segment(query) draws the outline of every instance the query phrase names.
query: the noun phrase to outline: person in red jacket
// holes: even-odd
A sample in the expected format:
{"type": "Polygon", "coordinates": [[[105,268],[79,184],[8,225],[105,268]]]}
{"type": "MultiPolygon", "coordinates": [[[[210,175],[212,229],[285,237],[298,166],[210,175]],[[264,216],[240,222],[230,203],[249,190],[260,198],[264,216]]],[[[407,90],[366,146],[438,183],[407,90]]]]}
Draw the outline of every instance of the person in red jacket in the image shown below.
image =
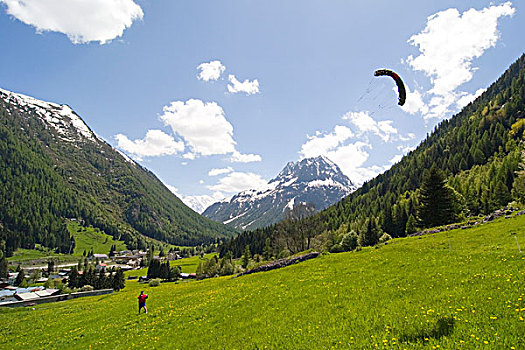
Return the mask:
{"type": "Polygon", "coordinates": [[[138,297],[139,311],[139,315],[142,308],[144,308],[145,312],[146,313],[147,313],[147,309],[145,303],[146,305],[146,300],[148,297],[149,296],[142,291],[138,297]]]}

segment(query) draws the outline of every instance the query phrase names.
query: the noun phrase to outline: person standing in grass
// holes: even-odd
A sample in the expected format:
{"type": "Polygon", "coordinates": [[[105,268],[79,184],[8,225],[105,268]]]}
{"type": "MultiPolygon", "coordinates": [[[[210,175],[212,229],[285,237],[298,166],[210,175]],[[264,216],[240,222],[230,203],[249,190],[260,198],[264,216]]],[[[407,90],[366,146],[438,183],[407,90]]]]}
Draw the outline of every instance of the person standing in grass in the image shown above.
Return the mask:
{"type": "Polygon", "coordinates": [[[143,293],[145,292],[143,291],[142,290],[140,294],[138,297],[139,311],[139,315],[142,308],[144,308],[145,312],[146,313],[147,313],[146,302],[147,297],[148,299],[148,295],[143,293]]]}

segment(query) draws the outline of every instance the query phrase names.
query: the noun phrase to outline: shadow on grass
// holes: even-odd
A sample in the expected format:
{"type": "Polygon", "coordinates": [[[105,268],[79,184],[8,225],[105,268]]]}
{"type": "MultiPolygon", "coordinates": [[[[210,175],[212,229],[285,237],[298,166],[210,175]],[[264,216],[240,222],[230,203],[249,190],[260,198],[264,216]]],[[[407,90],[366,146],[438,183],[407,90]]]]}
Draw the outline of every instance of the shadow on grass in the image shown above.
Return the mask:
{"type": "Polygon", "coordinates": [[[439,339],[445,336],[449,336],[453,332],[455,324],[455,319],[451,317],[443,317],[438,319],[431,329],[426,328],[418,330],[414,333],[410,334],[406,334],[399,337],[400,341],[409,342],[423,342],[431,338],[435,339],[439,339]]]}

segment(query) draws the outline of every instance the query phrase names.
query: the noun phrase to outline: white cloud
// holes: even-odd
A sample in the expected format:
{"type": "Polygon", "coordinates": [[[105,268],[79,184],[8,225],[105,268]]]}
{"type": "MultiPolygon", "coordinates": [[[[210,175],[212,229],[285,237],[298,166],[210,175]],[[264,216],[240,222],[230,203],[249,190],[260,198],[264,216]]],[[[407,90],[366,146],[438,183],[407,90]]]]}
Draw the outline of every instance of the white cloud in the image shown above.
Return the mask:
{"type": "Polygon", "coordinates": [[[399,162],[403,157],[403,155],[401,154],[397,155],[396,155],[389,160],[390,165],[391,164],[395,164],[399,162]]]}
{"type": "Polygon", "coordinates": [[[382,173],[390,168],[391,164],[381,166],[375,165],[368,167],[359,167],[354,169],[353,172],[352,177],[349,176],[354,184],[360,185],[382,173]]]}
{"type": "Polygon", "coordinates": [[[196,68],[200,71],[197,77],[200,80],[208,81],[213,80],[218,80],[223,72],[225,71],[225,67],[220,61],[216,60],[215,61],[211,61],[207,63],[202,63],[196,68]]]}
{"type": "Polygon", "coordinates": [[[175,141],[173,137],[159,130],[148,130],[144,139],[131,140],[126,136],[122,134],[117,134],[115,137],[118,143],[117,147],[131,154],[139,160],[143,157],[170,155],[175,154],[184,150],[184,143],[180,141],[175,141]]]}
{"type": "Polygon", "coordinates": [[[240,172],[231,172],[226,176],[220,179],[217,184],[206,187],[211,190],[229,193],[237,193],[245,190],[262,188],[267,185],[267,180],[262,179],[260,175],[252,173],[240,172]]]}
{"type": "Polygon", "coordinates": [[[181,199],[183,203],[200,214],[208,207],[212,204],[219,201],[224,199],[226,197],[220,192],[215,192],[211,195],[196,195],[186,196],[179,193],[177,188],[170,185],[166,185],[167,188],[179,198],[181,199]]]}
{"type": "Polygon", "coordinates": [[[349,112],[345,114],[342,118],[349,121],[353,125],[358,129],[358,135],[362,135],[366,133],[372,133],[378,136],[385,142],[393,140],[393,136],[398,134],[397,129],[392,126],[393,121],[389,120],[382,121],[376,122],[366,111],[359,112],[349,112]]]}
{"type": "Polygon", "coordinates": [[[261,156],[256,154],[242,154],[237,151],[234,151],[231,158],[230,159],[231,162],[242,163],[258,162],[262,160],[261,156]]]}
{"type": "Polygon", "coordinates": [[[423,96],[420,92],[416,90],[412,92],[406,87],[407,91],[407,95],[405,103],[401,108],[406,112],[410,114],[414,114],[419,113],[423,114],[423,115],[428,113],[429,109],[423,100],[423,96]]]}
{"type": "Polygon", "coordinates": [[[185,159],[194,160],[196,157],[195,153],[189,152],[184,154],[183,153],[183,158],[185,159]]]}
{"type": "Polygon", "coordinates": [[[238,81],[234,75],[229,75],[229,80],[231,84],[228,84],[227,88],[230,93],[236,93],[243,92],[247,94],[248,95],[259,93],[259,83],[257,79],[250,81],[247,79],[242,82],[238,81]]]}
{"type": "Polygon", "coordinates": [[[37,32],[50,31],[64,33],[75,44],[97,41],[103,44],[123,35],[124,30],[132,25],[133,21],[143,19],[143,10],[132,0],[12,0],[1,0],[7,7],[6,12],[24,23],[35,27],[37,32]]]}
{"type": "Polygon", "coordinates": [[[336,125],[332,133],[324,135],[318,131],[315,136],[307,136],[308,139],[306,143],[302,145],[300,153],[301,153],[303,157],[314,157],[325,154],[330,151],[335,149],[343,144],[343,143],[354,135],[348,127],[344,126],[336,125]]]}
{"type": "Polygon", "coordinates": [[[400,135],[399,137],[400,141],[409,141],[415,139],[415,134],[413,133],[409,133],[405,136],[400,135]]]}
{"type": "Polygon", "coordinates": [[[462,108],[464,107],[481,95],[482,93],[486,91],[486,89],[482,88],[480,88],[473,94],[464,93],[456,102],[456,104],[458,108],[462,108]]]}
{"type": "Polygon", "coordinates": [[[260,161],[262,157],[252,154],[241,154],[236,149],[236,143],[233,137],[233,127],[226,118],[223,109],[215,102],[204,103],[203,101],[196,99],[192,99],[185,101],[176,101],[163,108],[164,114],[159,117],[165,124],[170,126],[174,132],[182,137],[189,147],[191,151],[183,156],[188,159],[193,159],[200,155],[204,156],[226,154],[232,154],[231,160],[237,162],[247,162],[260,161]]]}
{"type": "Polygon", "coordinates": [[[345,173],[352,181],[361,183],[356,177],[356,170],[360,168],[369,158],[369,153],[367,149],[371,149],[372,148],[371,144],[361,141],[355,141],[357,142],[348,144],[327,152],[325,155],[339,166],[343,173],[345,173]]]}
{"type": "Polygon", "coordinates": [[[415,146],[399,145],[397,146],[397,150],[401,151],[403,155],[405,155],[412,151],[416,149],[416,147],[415,146]]]}
{"type": "Polygon", "coordinates": [[[208,176],[216,176],[225,174],[233,172],[235,170],[231,167],[226,167],[228,168],[215,168],[211,169],[208,173],[208,176]]]}
{"type": "MultiPolygon", "coordinates": [[[[497,27],[499,17],[514,15],[515,10],[510,1],[499,5],[493,5],[481,10],[471,9],[461,13],[455,8],[445,10],[428,17],[426,26],[423,31],[411,37],[408,42],[419,49],[420,54],[415,57],[411,55],[407,58],[407,62],[414,70],[424,72],[430,79],[432,87],[427,94],[431,95],[428,113],[423,112],[425,118],[443,118],[452,111],[450,107],[459,104],[461,105],[470,98],[467,93],[456,90],[463,84],[471,80],[476,69],[472,65],[472,61],[480,56],[488,49],[495,46],[499,38],[497,27]]],[[[409,106],[407,111],[412,111],[417,107],[409,106]]]]}

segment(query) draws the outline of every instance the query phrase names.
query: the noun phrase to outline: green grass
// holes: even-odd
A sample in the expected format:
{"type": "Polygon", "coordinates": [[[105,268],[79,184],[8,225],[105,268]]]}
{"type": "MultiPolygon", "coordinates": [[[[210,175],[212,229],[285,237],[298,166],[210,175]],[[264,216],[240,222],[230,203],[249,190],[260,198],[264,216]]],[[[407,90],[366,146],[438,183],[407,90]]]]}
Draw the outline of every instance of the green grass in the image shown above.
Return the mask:
{"type": "Polygon", "coordinates": [[[34,310],[27,308],[0,310],[0,334],[2,347],[11,349],[26,348],[91,348],[250,349],[262,348],[281,349],[366,349],[370,348],[393,349],[501,349],[525,349],[525,255],[518,252],[515,237],[525,249],[525,215],[464,230],[458,230],[420,237],[397,239],[377,249],[371,248],[358,252],[327,255],[281,269],[234,278],[224,277],[186,283],[164,283],[154,288],[130,280],[123,291],[110,295],[36,306],[34,310]],[[148,314],[137,315],[137,295],[142,288],[148,295],[148,314]]]}
{"type": "Polygon", "coordinates": [[[19,248],[14,252],[12,257],[8,258],[9,261],[22,261],[38,259],[47,258],[45,257],[59,255],[55,254],[53,250],[50,250],[43,247],[38,247],[38,249],[29,249],[19,248]]]}
{"type": "Polygon", "coordinates": [[[76,245],[73,254],[75,256],[83,256],[84,251],[88,252],[92,249],[94,254],[109,254],[112,245],[116,245],[117,251],[126,250],[126,246],[123,241],[114,240],[112,236],[108,235],[101,231],[92,227],[81,227],[78,222],[70,222],[68,225],[68,229],[75,239],[75,243],[76,245]]]}
{"type": "Polygon", "coordinates": [[[75,239],[76,245],[73,254],[57,254],[52,250],[36,245],[36,249],[27,249],[19,248],[14,252],[12,257],[8,258],[9,263],[13,266],[19,263],[23,265],[31,264],[31,260],[40,260],[37,265],[46,264],[47,259],[52,258],[62,263],[67,262],[76,262],[82,256],[84,251],[89,252],[92,248],[94,253],[108,254],[113,244],[115,244],[118,251],[127,249],[123,241],[113,240],[113,237],[91,227],[81,227],[78,222],[69,222],[67,226],[70,233],[75,239]]]}
{"type": "Polygon", "coordinates": [[[78,257],[70,255],[64,254],[57,254],[52,250],[36,245],[36,249],[28,249],[20,248],[15,251],[12,256],[8,258],[10,268],[14,269],[19,264],[23,267],[31,266],[36,265],[40,266],[43,265],[47,265],[47,259],[52,258],[58,263],[63,263],[76,262],[78,259],[78,257]]]}

